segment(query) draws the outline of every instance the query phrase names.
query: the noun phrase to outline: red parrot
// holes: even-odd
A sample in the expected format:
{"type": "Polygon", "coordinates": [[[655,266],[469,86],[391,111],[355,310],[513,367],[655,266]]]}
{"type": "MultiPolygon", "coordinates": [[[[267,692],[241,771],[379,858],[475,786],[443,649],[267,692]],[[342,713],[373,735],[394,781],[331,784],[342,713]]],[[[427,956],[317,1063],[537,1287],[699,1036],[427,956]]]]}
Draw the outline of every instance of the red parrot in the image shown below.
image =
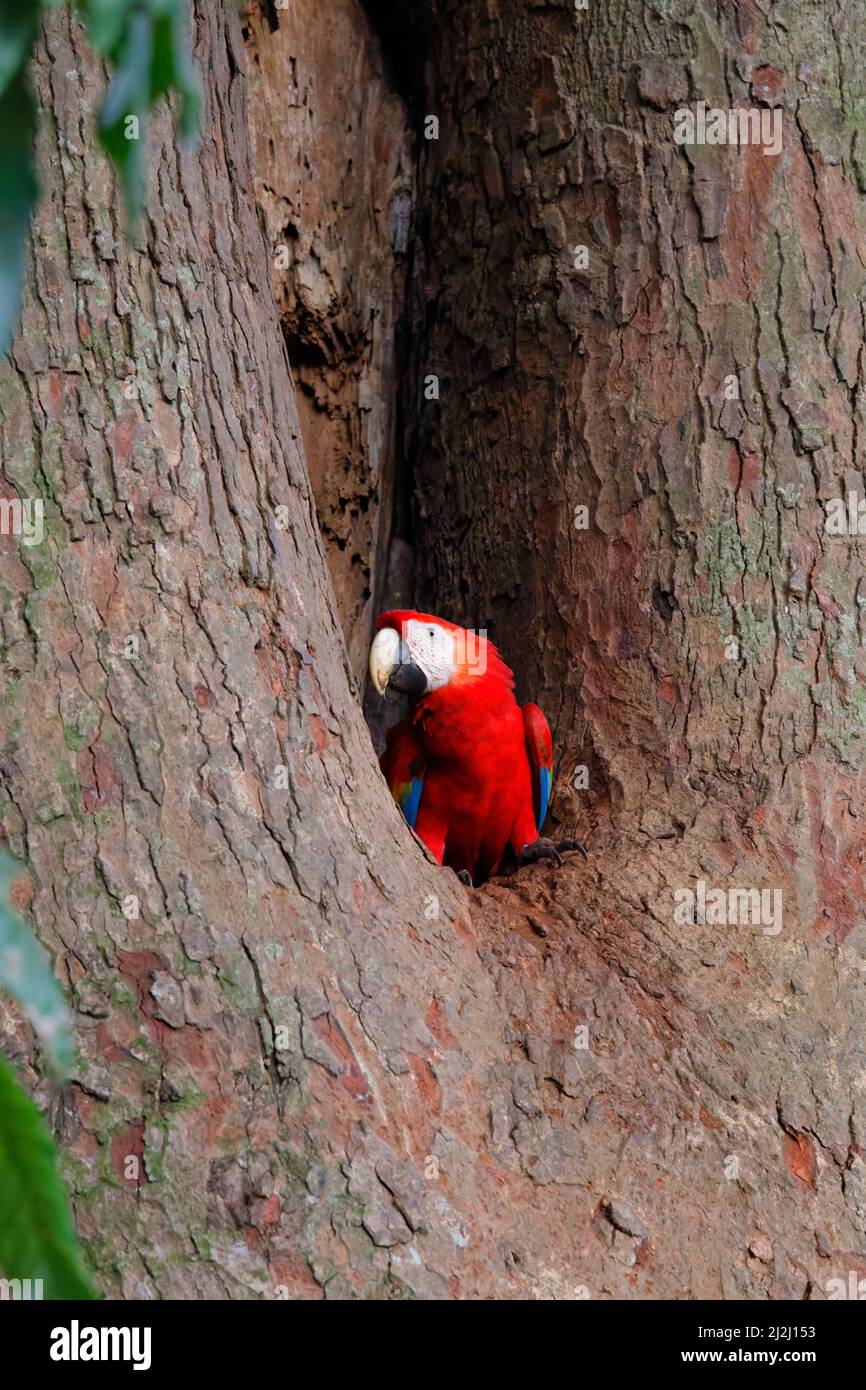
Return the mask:
{"type": "Polygon", "coordinates": [[[514,676],[487,638],[434,616],[412,611],[389,611],[380,615],[369,661],[371,680],[380,696],[389,688],[409,696],[408,716],[390,729],[380,767],[405,818],[439,862],[455,870],[464,882],[476,885],[503,867],[547,858],[561,864],[559,849],[585,849],[572,840],[557,846],[540,834],[550,799],[553,772],[552,739],[546,719],[535,703],[519,707],[513,694],[514,676]]]}

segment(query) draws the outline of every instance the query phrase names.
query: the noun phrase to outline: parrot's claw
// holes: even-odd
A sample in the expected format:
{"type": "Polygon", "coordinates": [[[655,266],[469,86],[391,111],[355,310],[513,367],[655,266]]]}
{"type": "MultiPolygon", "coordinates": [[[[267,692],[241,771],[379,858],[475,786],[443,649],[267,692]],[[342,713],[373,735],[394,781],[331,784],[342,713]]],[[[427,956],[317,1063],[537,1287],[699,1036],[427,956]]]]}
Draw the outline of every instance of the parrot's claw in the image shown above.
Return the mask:
{"type": "Polygon", "coordinates": [[[582,843],[572,839],[566,839],[561,841],[557,845],[557,849],[561,852],[578,851],[586,858],[589,856],[586,848],[582,843]]]}
{"type": "Polygon", "coordinates": [[[550,860],[559,866],[563,863],[559,850],[551,839],[544,837],[540,837],[533,842],[524,845],[517,855],[517,862],[520,867],[544,860],[550,860]]]}
{"type": "Polygon", "coordinates": [[[465,869],[462,869],[456,872],[459,880],[465,887],[474,888],[473,880],[469,872],[465,869]]]}

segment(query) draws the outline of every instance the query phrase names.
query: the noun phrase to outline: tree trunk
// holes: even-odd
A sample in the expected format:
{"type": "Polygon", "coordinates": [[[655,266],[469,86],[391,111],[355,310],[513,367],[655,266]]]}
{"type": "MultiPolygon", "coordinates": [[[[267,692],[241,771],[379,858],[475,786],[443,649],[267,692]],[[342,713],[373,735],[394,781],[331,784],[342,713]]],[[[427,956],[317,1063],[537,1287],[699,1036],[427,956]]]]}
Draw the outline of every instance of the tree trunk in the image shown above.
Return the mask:
{"type": "Polygon", "coordinates": [[[414,288],[414,460],[419,489],[418,563],[424,600],[495,633],[529,694],[551,715],[561,761],[557,815],[567,828],[612,822],[624,832],[679,838],[699,815],[725,834],[735,824],[764,828],[783,861],[797,859],[804,924],[819,925],[826,906],[837,935],[862,921],[863,899],[864,555],[856,539],[828,537],[824,503],[854,490],[862,497],[863,264],[866,253],[862,7],[826,3],[787,6],[784,25],[738,3],[657,4],[439,0],[420,9],[438,38],[417,108],[439,118],[439,138],[422,141],[414,288]],[[675,111],[700,100],[718,108],[754,108],[781,119],[781,149],[675,143],[675,111]],[[424,400],[423,381],[438,374],[439,400],[424,400]]]}
{"type": "Polygon", "coordinates": [[[454,931],[459,889],[425,864],[387,795],[352,691],[303,460],[295,400],[269,282],[270,265],[252,189],[243,51],[234,7],[206,4],[196,10],[196,55],[207,82],[201,146],[178,153],[168,114],[153,122],[148,219],[129,248],[113,185],[92,133],[101,80],[79,30],[65,15],[50,19],[34,70],[44,113],[38,151],[44,194],[33,237],[34,261],[20,332],[3,375],[2,452],[6,479],[22,497],[44,497],[46,541],[29,549],[4,540],[3,822],[10,846],[29,866],[32,917],[76,1005],[82,1070],[51,1106],[70,1157],[79,1225],[102,1289],[132,1297],[211,1295],[387,1288],[389,1263],[360,1225],[366,1211],[389,1203],[372,1167],[406,1123],[402,1108],[422,1114],[420,1162],[431,1147],[429,981],[417,974],[426,949],[444,936],[450,944],[440,963],[454,998],[471,949],[454,931]],[[425,1008],[408,1008],[419,983],[425,1008]]]}
{"type": "MultiPolygon", "coordinates": [[[[439,611],[494,625],[529,692],[547,704],[567,760],[590,759],[597,828],[590,861],[537,867],[470,896],[425,857],[390,803],[359,713],[313,508],[295,400],[271,286],[272,252],[255,211],[241,28],[230,3],[196,5],[196,56],[207,85],[201,146],[178,154],[166,112],[153,122],[148,217],[131,249],[90,122],[101,82],[77,28],[53,14],[36,62],[43,188],[22,328],[2,375],[0,442],[6,480],[21,497],[45,497],[45,544],[3,543],[2,825],[29,873],[30,914],[75,1004],[82,1067],[59,1095],[38,1074],[32,1041],[18,1020],[9,1038],[63,1138],[79,1227],[100,1288],[120,1297],[389,1297],[822,1296],[830,1278],[865,1272],[866,1178],[856,994],[865,927],[846,928],[858,900],[855,777],[837,758],[845,728],[843,649],[855,682],[854,542],[830,581],[803,552],[803,597],[777,572],[793,511],[777,501],[804,445],[764,379],[808,338],[797,317],[796,244],[766,230],[782,194],[737,195],[714,236],[709,185],[692,211],[683,156],[636,128],[671,115],[633,102],[636,63],[678,41],[707,63],[714,30],[703,10],[686,8],[682,24],[635,33],[619,3],[575,17],[570,8],[467,2],[425,16],[441,47],[428,56],[442,92],[440,139],[422,151],[416,371],[441,375],[441,400],[417,405],[424,564],[439,611]],[[778,936],[744,922],[676,924],[671,893],[700,874],[709,883],[781,884],[786,909],[778,936]],[[741,378],[741,429],[724,443],[737,460],[734,511],[705,522],[729,475],[712,473],[717,386],[732,359],[741,378]],[[589,285],[559,275],[555,189],[563,188],[565,243],[591,245],[589,285]],[[763,279],[772,313],[749,301],[761,264],[755,240],[725,241],[748,216],[778,250],[763,279]],[[725,667],[714,652],[736,614],[744,655],[725,667]],[[773,633],[769,657],[753,635],[765,610],[773,633]],[[792,674],[794,627],[812,667],[792,674]],[[568,520],[585,500],[594,520],[582,534],[568,520]],[[820,824],[804,865],[791,855],[820,824]]],[[[846,233],[803,242],[817,284],[821,248],[839,258],[823,282],[835,328],[809,328],[809,368],[843,450],[853,406],[826,363],[860,362],[847,282],[856,248],[848,167],[793,150],[787,215],[846,233]],[[800,159],[812,171],[808,207],[797,200],[800,159]]],[[[819,507],[797,502],[800,546],[815,545],[819,507]]],[[[827,447],[809,450],[816,498],[827,447]]],[[[800,40],[814,63],[826,40],[817,29],[800,40]]],[[[841,14],[833,55],[849,51],[841,14]]]]}

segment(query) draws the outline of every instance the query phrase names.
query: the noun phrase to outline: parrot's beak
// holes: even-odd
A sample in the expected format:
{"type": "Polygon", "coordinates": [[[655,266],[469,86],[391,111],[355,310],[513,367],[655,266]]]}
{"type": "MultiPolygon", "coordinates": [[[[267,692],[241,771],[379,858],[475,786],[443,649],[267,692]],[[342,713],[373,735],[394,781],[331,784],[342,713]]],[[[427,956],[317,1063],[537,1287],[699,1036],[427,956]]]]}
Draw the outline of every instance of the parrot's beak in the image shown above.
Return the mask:
{"type": "Polygon", "coordinates": [[[370,651],[369,669],[372,682],[379,696],[384,695],[387,688],[409,695],[423,695],[428,688],[428,679],[425,673],[412,659],[407,645],[394,628],[382,628],[375,637],[370,651]]]}

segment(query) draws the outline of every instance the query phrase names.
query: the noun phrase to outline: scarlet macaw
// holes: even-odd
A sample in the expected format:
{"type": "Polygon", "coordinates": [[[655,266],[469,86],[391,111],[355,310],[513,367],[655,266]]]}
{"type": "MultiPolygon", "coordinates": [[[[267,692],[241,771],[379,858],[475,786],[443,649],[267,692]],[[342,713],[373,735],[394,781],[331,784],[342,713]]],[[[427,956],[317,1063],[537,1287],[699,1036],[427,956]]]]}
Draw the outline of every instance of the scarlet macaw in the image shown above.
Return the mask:
{"type": "Polygon", "coordinates": [[[547,858],[561,864],[559,849],[585,849],[572,840],[558,846],[540,835],[551,795],[553,767],[552,740],[546,719],[536,704],[518,705],[513,695],[514,676],[487,638],[431,615],[409,611],[389,611],[380,615],[369,661],[371,680],[380,696],[389,688],[409,696],[409,715],[390,729],[380,767],[405,818],[439,862],[453,868],[465,883],[478,883],[509,863],[524,864],[547,858]]]}

